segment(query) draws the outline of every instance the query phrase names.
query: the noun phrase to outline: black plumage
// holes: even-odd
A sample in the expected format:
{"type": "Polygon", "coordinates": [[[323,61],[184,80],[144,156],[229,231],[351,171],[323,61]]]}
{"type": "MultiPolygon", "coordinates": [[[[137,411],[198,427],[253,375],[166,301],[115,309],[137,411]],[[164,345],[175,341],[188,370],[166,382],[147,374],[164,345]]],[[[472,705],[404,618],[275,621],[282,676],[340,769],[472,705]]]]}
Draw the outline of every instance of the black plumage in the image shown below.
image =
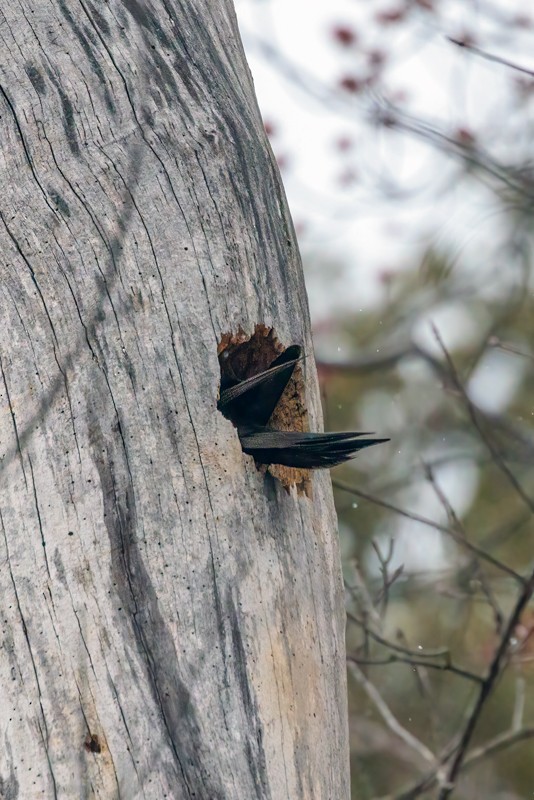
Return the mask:
{"type": "Polygon", "coordinates": [[[272,362],[267,370],[240,381],[237,377],[222,382],[218,407],[224,414],[237,424],[238,428],[248,425],[257,426],[263,426],[267,424],[283,392],[293,373],[296,364],[301,358],[301,348],[295,345],[289,347],[272,362]]]}
{"type": "Polygon", "coordinates": [[[302,356],[300,346],[294,345],[288,348],[271,363],[268,369],[243,380],[234,377],[225,381],[221,387],[221,392],[218,408],[236,424],[243,451],[253,456],[257,462],[309,469],[316,468],[329,468],[353,458],[360,449],[388,441],[388,439],[364,438],[372,434],[356,432],[324,433],[282,431],[266,427],[293,373],[295,367],[302,356]]]}

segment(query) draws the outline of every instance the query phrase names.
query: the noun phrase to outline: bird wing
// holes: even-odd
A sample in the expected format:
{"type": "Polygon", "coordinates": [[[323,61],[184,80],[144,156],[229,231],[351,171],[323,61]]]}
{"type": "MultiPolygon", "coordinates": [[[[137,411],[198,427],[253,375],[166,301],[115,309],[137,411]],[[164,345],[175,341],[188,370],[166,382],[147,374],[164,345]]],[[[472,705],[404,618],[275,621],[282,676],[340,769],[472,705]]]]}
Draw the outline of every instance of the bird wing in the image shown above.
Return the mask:
{"type": "Polygon", "coordinates": [[[218,404],[219,409],[228,417],[238,425],[251,424],[262,426],[268,422],[283,392],[293,373],[295,366],[301,358],[301,348],[297,345],[290,346],[272,362],[268,369],[222,390],[218,404]]]}

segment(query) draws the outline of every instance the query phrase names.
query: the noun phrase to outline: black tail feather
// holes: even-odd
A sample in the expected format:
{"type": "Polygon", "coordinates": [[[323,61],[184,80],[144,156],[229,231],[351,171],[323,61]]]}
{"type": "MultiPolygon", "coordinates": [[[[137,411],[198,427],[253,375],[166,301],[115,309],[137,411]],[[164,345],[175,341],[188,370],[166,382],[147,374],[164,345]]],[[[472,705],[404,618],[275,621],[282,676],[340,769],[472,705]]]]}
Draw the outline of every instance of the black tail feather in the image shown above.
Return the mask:
{"type": "Polygon", "coordinates": [[[293,345],[281,353],[270,365],[268,369],[241,381],[233,374],[222,383],[218,408],[237,426],[243,451],[253,456],[257,462],[309,469],[318,468],[329,468],[353,458],[359,450],[388,441],[390,439],[364,438],[373,434],[356,432],[316,433],[272,430],[266,427],[292,375],[296,365],[302,358],[301,346],[293,345]]]}
{"type": "Polygon", "coordinates": [[[254,457],[258,463],[279,464],[292,467],[311,469],[316,468],[329,468],[353,458],[358,451],[367,447],[388,441],[388,439],[360,438],[369,434],[354,432],[328,433],[313,433],[269,430],[265,428],[258,428],[254,430],[240,431],[240,438],[243,450],[254,457]]]}

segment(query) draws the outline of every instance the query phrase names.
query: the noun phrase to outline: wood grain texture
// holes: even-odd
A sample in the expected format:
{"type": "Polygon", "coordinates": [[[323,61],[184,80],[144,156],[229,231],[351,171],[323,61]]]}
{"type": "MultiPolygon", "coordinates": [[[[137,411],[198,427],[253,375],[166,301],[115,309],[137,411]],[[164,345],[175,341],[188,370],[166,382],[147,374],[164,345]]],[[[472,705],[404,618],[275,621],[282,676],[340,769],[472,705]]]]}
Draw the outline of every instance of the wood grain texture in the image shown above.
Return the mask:
{"type": "MultiPolygon", "coordinates": [[[[31,0],[3,4],[0,20],[0,247],[0,564],[2,745],[0,749],[1,798],[147,798],[342,800],[349,795],[342,585],[329,473],[312,475],[313,498],[286,491],[242,453],[235,428],[216,409],[219,376],[217,346],[224,333],[272,326],[283,345],[298,343],[312,353],[307,300],[295,239],[277,169],[265,138],[230,2],[154,0],[31,0]]],[[[321,424],[313,358],[304,365],[310,425],[321,424]]]]}

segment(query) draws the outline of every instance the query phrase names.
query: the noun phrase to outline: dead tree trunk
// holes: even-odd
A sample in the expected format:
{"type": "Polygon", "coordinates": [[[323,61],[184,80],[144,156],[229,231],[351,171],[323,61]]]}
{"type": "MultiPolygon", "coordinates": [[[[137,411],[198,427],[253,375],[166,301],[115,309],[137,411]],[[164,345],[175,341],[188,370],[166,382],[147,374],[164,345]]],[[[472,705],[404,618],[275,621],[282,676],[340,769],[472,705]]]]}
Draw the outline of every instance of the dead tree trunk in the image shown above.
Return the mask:
{"type": "MultiPolygon", "coordinates": [[[[217,410],[220,350],[251,338],[253,358],[294,342],[312,352],[306,294],[293,231],[278,173],[266,143],[230,0],[124,0],[94,1],[34,0],[2,6],[1,104],[0,485],[1,710],[0,787],[1,798],[196,798],[200,800],[308,798],[338,800],[349,797],[342,586],[329,474],[271,476],[242,453],[234,427],[217,410]]],[[[309,356],[294,390],[298,417],[316,427],[320,414],[313,359],[309,356]]]]}

